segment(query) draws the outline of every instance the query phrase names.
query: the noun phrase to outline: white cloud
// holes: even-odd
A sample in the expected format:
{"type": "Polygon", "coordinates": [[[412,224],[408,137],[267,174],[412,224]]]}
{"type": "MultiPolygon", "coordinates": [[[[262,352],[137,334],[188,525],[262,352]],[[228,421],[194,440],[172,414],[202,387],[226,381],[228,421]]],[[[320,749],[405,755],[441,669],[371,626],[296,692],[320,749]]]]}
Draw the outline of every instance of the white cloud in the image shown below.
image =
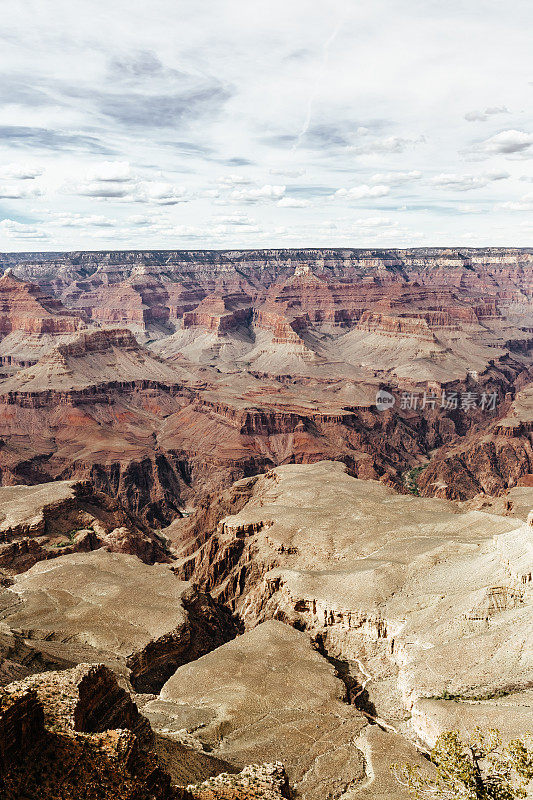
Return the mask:
{"type": "Polygon", "coordinates": [[[143,183],[140,190],[138,199],[143,200],[161,205],[173,205],[185,202],[189,199],[185,186],[177,186],[171,183],[154,181],[143,183]]]}
{"type": "Polygon", "coordinates": [[[379,184],[372,186],[363,184],[349,189],[345,188],[338,189],[332,197],[337,199],[344,198],[352,200],[356,200],[370,198],[380,198],[388,195],[390,191],[390,186],[379,184]]]}
{"type": "Polygon", "coordinates": [[[368,217],[366,218],[361,218],[354,220],[354,225],[358,227],[380,228],[393,227],[397,224],[393,222],[390,218],[382,217],[368,217]]]}
{"type": "Polygon", "coordinates": [[[310,200],[303,199],[292,197],[282,197],[277,203],[277,207],[288,208],[306,208],[311,206],[312,204],[310,200]]]}
{"type": "Polygon", "coordinates": [[[129,182],[133,180],[133,174],[129,162],[125,161],[119,161],[115,162],[107,161],[99,164],[89,170],[87,174],[87,180],[97,182],[129,182]]]}
{"type": "Polygon", "coordinates": [[[32,180],[42,175],[42,169],[26,163],[11,163],[0,167],[0,177],[4,179],[13,180],[32,180]]]}
{"type": "Polygon", "coordinates": [[[437,187],[453,190],[466,191],[485,187],[492,182],[506,179],[510,177],[509,173],[501,172],[486,173],[479,175],[466,175],[442,173],[433,177],[430,182],[437,187]]]}
{"type": "Polygon", "coordinates": [[[226,186],[230,186],[249,185],[252,181],[244,176],[235,174],[229,174],[231,175],[223,176],[219,177],[218,183],[226,186]]]}
{"type": "Polygon", "coordinates": [[[5,219],[0,222],[0,231],[10,239],[18,239],[39,240],[47,238],[47,234],[41,230],[32,225],[21,223],[17,221],[9,219],[5,219]]]}
{"type": "Polygon", "coordinates": [[[376,137],[363,142],[362,144],[348,147],[348,150],[354,152],[359,155],[369,155],[398,154],[403,153],[406,148],[423,142],[425,138],[410,139],[397,136],[389,136],[385,137],[376,137]]]}
{"type": "Polygon", "coordinates": [[[214,217],[214,221],[218,224],[224,225],[241,226],[249,226],[255,224],[254,220],[246,215],[236,214],[231,215],[218,215],[214,217]]]}
{"type": "Polygon", "coordinates": [[[50,217],[49,224],[61,227],[73,227],[77,228],[94,227],[102,228],[103,227],[116,227],[117,220],[108,218],[101,215],[85,215],[77,213],[61,212],[51,212],[50,217]]]}
{"type": "Polygon", "coordinates": [[[483,111],[474,111],[468,112],[464,115],[464,119],[470,122],[481,121],[487,121],[488,117],[491,116],[501,114],[506,114],[510,111],[504,106],[491,106],[493,107],[488,107],[483,111]]]}
{"type": "Polygon", "coordinates": [[[154,220],[152,218],[139,214],[135,214],[137,215],[132,215],[127,218],[126,221],[128,224],[141,227],[153,224],[154,220]]]}
{"type": "Polygon", "coordinates": [[[533,211],[533,193],[529,193],[524,195],[519,199],[514,201],[509,201],[497,204],[497,208],[505,210],[518,211],[533,211]]]}
{"type": "Polygon", "coordinates": [[[132,189],[129,184],[121,181],[117,182],[109,180],[103,181],[92,181],[82,182],[74,186],[70,189],[71,193],[97,198],[123,198],[132,195],[132,189]]]}
{"type": "Polygon", "coordinates": [[[486,161],[497,170],[532,156],[533,111],[526,67],[531,58],[528,0],[484,3],[483,15],[463,3],[412,2],[330,3],[272,0],[264,4],[230,0],[221,3],[154,1],[149,11],[141,0],[90,0],[91,14],[80,14],[76,3],[56,0],[53,18],[46,3],[9,3],[2,15],[0,156],[0,181],[9,196],[0,200],[4,214],[17,220],[47,220],[32,226],[50,234],[49,248],[72,250],[113,246],[151,248],[180,246],[238,247],[241,239],[249,246],[337,244],[356,246],[411,243],[420,231],[420,244],[460,242],[466,221],[480,244],[531,244],[510,212],[531,202],[520,198],[533,184],[519,183],[519,177],[498,181],[484,177],[484,165],[463,163],[486,161]],[[348,226],[370,206],[369,219],[385,212],[391,224],[348,226]],[[463,214],[457,200],[471,197],[477,213],[463,214]],[[40,189],[42,195],[23,195],[17,182],[40,189]],[[74,215],[60,224],[47,211],[74,215]],[[229,217],[247,217],[247,211],[255,220],[238,222],[229,217]],[[226,219],[213,219],[218,211],[227,212],[226,219]],[[323,222],[325,204],[331,225],[323,222]],[[465,111],[475,122],[464,124],[465,111]]]}
{"type": "Polygon", "coordinates": [[[533,143],[533,134],[517,130],[505,130],[489,138],[482,143],[481,149],[490,154],[509,154],[522,153],[528,149],[533,143]]]}
{"type": "Polygon", "coordinates": [[[41,195],[41,191],[36,188],[32,188],[20,183],[15,184],[6,184],[0,185],[0,199],[25,199],[37,197],[41,195]]]}
{"type": "Polygon", "coordinates": [[[378,173],[373,175],[370,180],[374,184],[381,184],[396,185],[410,182],[415,180],[419,180],[422,176],[421,172],[417,170],[410,170],[412,171],[405,172],[397,171],[399,172],[378,173]]]}
{"type": "Polygon", "coordinates": [[[262,187],[236,190],[232,191],[229,196],[232,202],[256,203],[266,200],[279,200],[285,194],[286,186],[282,185],[273,185],[267,184],[262,187]]]}
{"type": "Polygon", "coordinates": [[[305,175],[305,170],[301,169],[281,168],[272,168],[268,171],[273,175],[276,175],[284,177],[292,178],[296,178],[305,175]]]}

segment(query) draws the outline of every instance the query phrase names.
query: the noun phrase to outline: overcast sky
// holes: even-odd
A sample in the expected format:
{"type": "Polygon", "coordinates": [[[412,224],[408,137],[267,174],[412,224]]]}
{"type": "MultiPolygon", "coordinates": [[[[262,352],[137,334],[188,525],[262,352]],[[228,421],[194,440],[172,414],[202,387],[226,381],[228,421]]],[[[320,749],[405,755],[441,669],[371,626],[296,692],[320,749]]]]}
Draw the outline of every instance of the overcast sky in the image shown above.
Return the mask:
{"type": "Polygon", "coordinates": [[[0,250],[329,246],[371,247],[533,245],[533,73],[532,54],[533,2],[527,0],[177,0],[15,0],[3,3],[0,31],[0,250]]]}

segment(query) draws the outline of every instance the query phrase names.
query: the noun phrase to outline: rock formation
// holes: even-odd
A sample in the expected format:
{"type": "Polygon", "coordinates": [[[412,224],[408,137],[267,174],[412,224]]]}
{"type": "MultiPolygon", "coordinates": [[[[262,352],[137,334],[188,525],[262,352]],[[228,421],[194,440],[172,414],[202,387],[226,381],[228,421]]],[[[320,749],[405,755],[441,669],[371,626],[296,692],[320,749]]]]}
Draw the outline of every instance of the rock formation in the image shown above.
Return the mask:
{"type": "Polygon", "coordinates": [[[166,525],[186,507],[235,479],[288,461],[307,462],[330,457],[344,462],[355,476],[384,480],[402,490],[404,474],[429,460],[434,462],[421,479],[421,492],[467,499],[481,492],[503,491],[530,472],[527,423],[511,438],[522,440],[496,443],[515,394],[531,380],[532,312],[532,254],[528,249],[490,249],[381,251],[327,250],[135,253],[5,254],[1,261],[14,272],[3,278],[5,324],[38,331],[41,359],[29,369],[6,338],[6,377],[0,383],[0,422],[2,483],[31,483],[71,478],[86,479],[152,525],[166,525]],[[376,413],[375,396],[382,387],[394,394],[397,403],[385,414],[376,413]],[[53,337],[78,328],[84,316],[91,328],[50,351],[53,337]],[[476,397],[475,408],[440,404],[448,394],[476,397]],[[410,409],[401,397],[437,397],[437,404],[410,409]],[[481,396],[496,395],[494,407],[480,410],[481,396]],[[465,445],[465,458],[450,455],[465,445]],[[138,345],[133,333],[151,349],[138,345]]]}
{"type": "Polygon", "coordinates": [[[58,481],[31,486],[16,485],[0,487],[0,570],[10,574],[25,571],[39,561],[75,552],[94,550],[103,547],[112,552],[133,553],[146,563],[169,560],[169,553],[163,539],[154,534],[152,530],[124,510],[117,501],[93,489],[90,482],[58,481]]]}
{"type": "MultiPolygon", "coordinates": [[[[443,697],[479,700],[481,714],[492,696],[513,692],[518,707],[533,681],[531,573],[533,552],[529,543],[531,526],[514,518],[463,510],[452,502],[398,495],[380,484],[351,479],[337,463],[281,467],[254,481],[249,501],[235,515],[223,518],[214,526],[210,537],[200,536],[194,553],[186,530],[182,530],[184,549],[178,570],[236,610],[249,630],[266,619],[279,619],[309,633],[331,657],[343,661],[348,673],[368,692],[377,713],[395,725],[415,713],[422,698],[443,697]]],[[[413,730],[421,736],[421,726],[413,730]]]]}
{"type": "Polygon", "coordinates": [[[166,565],[147,566],[133,556],[97,550],[91,553],[77,553],[37,564],[25,573],[15,576],[0,597],[4,625],[31,646],[48,652],[49,642],[54,642],[53,651],[72,663],[85,660],[94,663],[104,662],[127,677],[138,691],[156,691],[181,663],[198,657],[236,635],[238,628],[230,613],[204,593],[198,592],[187,583],[179,580],[166,565]]]}

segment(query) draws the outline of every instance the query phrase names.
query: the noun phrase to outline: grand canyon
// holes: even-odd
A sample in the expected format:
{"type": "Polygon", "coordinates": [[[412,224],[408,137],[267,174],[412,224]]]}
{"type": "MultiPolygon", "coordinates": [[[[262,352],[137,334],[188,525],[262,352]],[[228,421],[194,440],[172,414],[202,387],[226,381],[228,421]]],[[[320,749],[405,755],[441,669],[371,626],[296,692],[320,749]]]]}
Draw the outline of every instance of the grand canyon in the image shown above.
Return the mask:
{"type": "Polygon", "coordinates": [[[395,761],[416,764],[431,777],[428,753],[442,731],[497,727],[506,741],[526,733],[533,723],[533,248],[419,248],[1,253],[0,259],[0,790],[6,798],[226,799],[403,800],[409,796],[390,770],[395,761]]]}

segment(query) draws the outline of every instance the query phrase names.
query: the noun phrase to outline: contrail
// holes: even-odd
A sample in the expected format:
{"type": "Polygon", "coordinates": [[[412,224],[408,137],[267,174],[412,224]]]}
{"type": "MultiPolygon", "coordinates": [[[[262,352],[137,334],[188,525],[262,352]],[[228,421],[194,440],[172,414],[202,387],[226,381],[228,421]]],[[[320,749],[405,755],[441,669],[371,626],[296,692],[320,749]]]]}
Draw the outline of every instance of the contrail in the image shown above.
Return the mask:
{"type": "Polygon", "coordinates": [[[317,96],[318,88],[320,84],[329,60],[329,49],[338,35],[344,23],[344,19],[340,19],[334,30],[322,46],[322,59],[318,73],[308,100],[306,116],[302,127],[298,135],[297,139],[292,148],[293,152],[300,144],[303,137],[307,132],[310,126],[314,102],[317,96]]]}

